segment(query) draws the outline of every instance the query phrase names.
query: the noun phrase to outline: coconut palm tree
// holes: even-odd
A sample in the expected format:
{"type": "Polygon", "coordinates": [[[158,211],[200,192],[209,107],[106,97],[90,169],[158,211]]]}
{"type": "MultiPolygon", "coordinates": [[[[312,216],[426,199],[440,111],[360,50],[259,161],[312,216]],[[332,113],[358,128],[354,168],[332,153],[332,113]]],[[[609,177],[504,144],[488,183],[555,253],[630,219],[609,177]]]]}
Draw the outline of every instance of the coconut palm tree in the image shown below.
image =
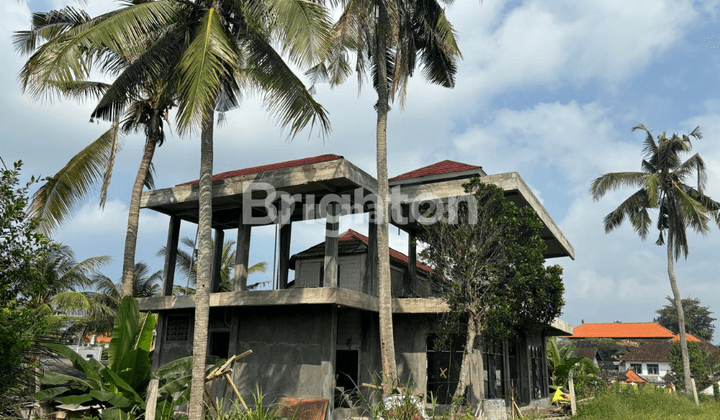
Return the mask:
{"type": "MultiPolygon", "coordinates": [[[[194,294],[197,280],[197,256],[198,250],[195,246],[195,241],[186,235],[180,241],[182,244],[191,249],[191,251],[177,249],[176,268],[186,279],[186,286],[174,286],[173,293],[177,295],[181,295],[194,294]]],[[[220,291],[225,292],[233,290],[233,272],[235,265],[236,250],[233,247],[236,241],[227,240],[224,243],[221,258],[221,276],[220,291]]],[[[248,270],[248,274],[257,273],[264,273],[267,268],[267,262],[263,261],[250,266],[248,270]]],[[[167,253],[167,248],[164,246],[157,251],[156,257],[165,258],[167,253]]],[[[267,282],[260,282],[249,286],[247,290],[251,290],[267,282]]],[[[214,254],[214,240],[212,246],[214,254]]]]}
{"type": "Polygon", "coordinates": [[[110,262],[111,258],[106,256],[93,257],[77,262],[74,252],[68,245],[58,244],[42,257],[38,265],[41,281],[37,282],[40,286],[40,290],[28,290],[21,292],[28,297],[27,307],[43,312],[61,315],[71,315],[79,311],[87,311],[92,309],[93,303],[87,291],[93,284],[93,277],[99,273],[98,269],[110,262]]]}
{"type": "MultiPolygon", "coordinates": [[[[31,210],[41,221],[40,228],[47,235],[61,223],[102,179],[100,206],[104,207],[116,154],[120,147],[118,131],[125,133],[143,131],[146,138],[143,156],[133,185],[129,210],[123,264],[123,295],[132,294],[132,283],[139,217],[140,202],[143,186],[153,189],[152,160],[156,146],[162,145],[165,139],[163,121],[167,121],[167,113],[173,105],[172,93],[168,85],[169,78],[165,75],[141,81],[136,93],[112,102],[118,97],[105,95],[114,85],[86,80],[87,74],[80,74],[73,78],[57,79],[53,76],[46,79],[36,80],[37,75],[52,71],[59,63],[42,59],[49,53],[60,49],[80,31],[86,30],[89,24],[101,24],[103,17],[93,20],[83,11],[67,7],[61,10],[34,14],[31,30],[17,32],[14,37],[15,48],[22,54],[30,56],[21,73],[22,87],[36,97],[49,94],[57,94],[78,99],[94,98],[102,101],[93,115],[104,115],[110,105],[123,112],[114,114],[114,122],[110,129],[76,155],[55,175],[47,179],[34,195],[31,210]]],[[[106,48],[98,52],[102,59],[105,72],[113,76],[131,64],[139,47],[136,42],[132,48],[106,48]]]]}
{"type": "MultiPolygon", "coordinates": [[[[388,229],[389,225],[388,201],[389,195],[387,161],[387,115],[390,110],[389,103],[398,95],[401,107],[405,104],[407,81],[413,74],[417,65],[421,65],[423,76],[432,83],[450,88],[455,85],[456,61],[461,55],[455,39],[455,34],[438,0],[342,0],[343,12],[333,28],[334,40],[325,61],[308,72],[314,81],[328,81],[333,85],[340,83],[352,72],[345,51],[349,49],[355,52],[356,62],[355,66],[361,83],[366,72],[370,72],[378,98],[375,108],[377,113],[376,132],[376,147],[379,212],[375,215],[378,226],[377,234],[379,262],[380,339],[383,376],[392,383],[397,379],[393,338],[388,229]]],[[[391,393],[391,386],[385,386],[384,393],[391,393]]]]}
{"type": "Polygon", "coordinates": [[[606,234],[620,226],[626,217],[643,240],[647,237],[651,227],[650,209],[657,209],[658,213],[656,225],[659,235],[656,244],[660,246],[665,245],[667,253],[667,269],[678,317],[686,390],[690,389],[691,384],[684,315],[680,293],[674,271],[674,263],[682,254],[686,259],[688,254],[687,227],[701,234],[708,234],[711,221],[720,223],[718,216],[720,204],[703,193],[707,179],[705,163],[697,152],[683,162],[681,157],[692,150],[691,137],[702,139],[700,128],[696,128],[687,135],[674,134],[670,137],[664,132],[655,139],[650,131],[641,123],[631,129],[645,131],[644,154],[640,172],[622,172],[605,174],[593,181],[590,192],[594,200],[598,200],[608,192],[624,187],[638,187],[638,190],[605,217],[604,222],[606,234]],[[695,187],[688,184],[693,178],[696,183],[695,187]]]}
{"type": "MultiPolygon", "coordinates": [[[[81,333],[83,337],[87,334],[108,334],[112,333],[115,315],[123,296],[122,289],[122,282],[116,283],[103,274],[97,274],[92,279],[95,291],[87,293],[94,303],[91,310],[86,312],[71,328],[71,332],[81,333]]],[[[135,264],[133,275],[133,288],[132,297],[146,297],[157,296],[160,291],[162,279],[162,270],[152,272],[146,262],[139,262],[135,264]]]]}
{"type": "Polygon", "coordinates": [[[92,115],[113,121],[121,112],[124,101],[140,88],[143,82],[165,74],[172,74],[175,79],[172,85],[176,94],[178,131],[184,135],[200,129],[199,237],[198,278],[195,310],[193,383],[189,408],[189,419],[201,419],[204,382],[204,361],[207,350],[207,325],[211,260],[212,196],[212,145],[215,111],[223,112],[238,106],[244,93],[251,89],[264,94],[266,107],[277,116],[281,125],[290,127],[289,134],[294,136],[308,125],[318,123],[325,132],[330,130],[326,112],[312,97],[281,57],[283,52],[297,65],[315,65],[316,53],[324,49],[329,40],[329,24],[326,11],[321,5],[308,0],[254,0],[243,2],[228,0],[162,0],[152,1],[134,0],[117,10],[94,19],[69,31],[63,42],[37,52],[37,62],[47,62],[39,71],[23,78],[31,90],[50,81],[61,82],[87,77],[92,66],[107,49],[133,52],[131,64],[123,68],[92,115]]]}

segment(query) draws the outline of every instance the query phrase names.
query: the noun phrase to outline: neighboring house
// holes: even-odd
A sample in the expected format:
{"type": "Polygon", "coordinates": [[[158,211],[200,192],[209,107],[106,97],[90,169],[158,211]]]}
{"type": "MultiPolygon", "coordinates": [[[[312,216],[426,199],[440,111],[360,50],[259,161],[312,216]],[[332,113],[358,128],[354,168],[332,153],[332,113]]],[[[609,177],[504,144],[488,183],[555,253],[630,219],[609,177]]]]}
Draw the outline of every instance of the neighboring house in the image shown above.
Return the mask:
{"type": "Polygon", "coordinates": [[[603,361],[600,353],[597,348],[592,347],[590,348],[576,348],[573,353],[573,357],[582,357],[587,358],[593,361],[594,365],[597,367],[601,366],[603,361]]]}
{"type": "Polygon", "coordinates": [[[659,340],[663,340],[667,341],[675,336],[670,330],[654,322],[640,323],[631,323],[615,322],[613,323],[583,323],[574,328],[572,336],[564,337],[572,340],[595,339],[607,339],[636,341],[659,340]]]}
{"type": "Polygon", "coordinates": [[[640,375],[648,381],[658,384],[664,384],[664,376],[671,370],[669,353],[672,343],[668,341],[660,342],[655,341],[649,342],[626,354],[620,357],[621,361],[619,367],[621,372],[632,369],[636,374],[640,375]]]}
{"type": "MultiPolygon", "coordinates": [[[[338,239],[338,287],[362,292],[362,281],[365,276],[365,271],[369,246],[369,238],[353,230],[348,230],[340,235],[338,239]]],[[[428,278],[431,268],[420,262],[416,262],[416,281],[411,284],[408,268],[408,256],[394,249],[390,248],[391,279],[393,296],[430,297],[430,286],[428,278]]],[[[324,255],[325,243],[323,242],[290,257],[290,268],[296,272],[293,287],[322,287],[324,279],[324,255]]]]}
{"type": "Polygon", "coordinates": [[[639,376],[635,373],[633,369],[628,369],[624,374],[625,382],[629,384],[643,384],[648,382],[648,381],[639,376]]]}
{"type": "MultiPolygon", "coordinates": [[[[349,414],[341,394],[354,386],[377,381],[373,374],[381,371],[378,319],[377,226],[371,216],[365,236],[351,230],[340,236],[338,221],[324,216],[342,211],[336,197],[341,196],[353,213],[368,213],[375,203],[366,198],[377,193],[377,180],[340,156],[324,155],[214,175],[212,198],[216,248],[221,251],[225,230],[237,229],[234,292],[219,292],[219,269],[214,269],[209,318],[209,354],[225,357],[251,349],[253,354],[235,363],[232,378],[244,395],[251,394],[259,386],[270,400],[282,397],[325,399],[329,401],[328,418],[346,418],[349,414]],[[278,271],[273,290],[247,290],[247,272],[251,233],[255,226],[279,224],[278,271]],[[325,242],[290,256],[293,222],[324,218],[325,242]],[[278,208],[288,210],[287,217],[279,220],[266,217],[278,208]],[[278,193],[295,200],[296,206],[281,205],[278,193]],[[290,282],[289,273],[294,267],[295,279],[290,282]],[[272,185],[272,193],[263,189],[272,185]]],[[[548,246],[545,258],[575,256],[572,247],[517,172],[489,176],[478,166],[446,161],[392,178],[389,186],[399,193],[390,223],[408,234],[407,254],[391,250],[393,313],[396,359],[401,383],[411,382],[415,393],[424,395],[428,404],[432,394],[442,403],[448,402],[457,382],[462,345],[443,350],[434,348],[434,337],[441,314],[449,309],[445,301],[434,294],[427,282],[428,267],[418,263],[415,240],[420,227],[417,220],[406,218],[431,197],[446,203],[466,197],[462,184],[475,175],[504,189],[507,200],[532,208],[544,223],[541,234],[548,246]]],[[[547,405],[548,386],[545,336],[569,335],[573,328],[557,319],[550,326],[497,348],[484,347],[480,339],[469,353],[472,362],[466,399],[474,406],[487,398],[507,398],[512,388],[520,405],[547,405]]],[[[170,216],[162,296],[138,299],[141,310],[158,312],[155,367],[192,353],[194,296],[172,296],[176,255],[181,222],[198,223],[198,182],[143,193],[141,206],[170,216]]],[[[224,387],[215,386],[216,394],[224,387]]]]}

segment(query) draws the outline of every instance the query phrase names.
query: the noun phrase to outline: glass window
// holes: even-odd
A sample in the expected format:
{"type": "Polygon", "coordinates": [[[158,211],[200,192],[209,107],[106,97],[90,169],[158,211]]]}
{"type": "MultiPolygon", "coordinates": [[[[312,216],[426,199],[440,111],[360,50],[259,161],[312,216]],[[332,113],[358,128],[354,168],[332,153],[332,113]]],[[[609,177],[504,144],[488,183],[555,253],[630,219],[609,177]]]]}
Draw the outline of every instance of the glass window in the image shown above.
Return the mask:
{"type": "Polygon", "coordinates": [[[436,334],[428,334],[427,339],[427,401],[431,403],[431,396],[437,398],[437,404],[451,404],[453,396],[459,380],[459,376],[462,359],[465,340],[465,336],[456,336],[449,345],[449,348],[441,349],[436,346],[436,334]]]}
{"type": "Polygon", "coordinates": [[[647,364],[647,373],[651,375],[658,375],[659,373],[659,365],[657,364],[647,364]]]}
{"type": "Polygon", "coordinates": [[[532,388],[533,386],[532,399],[538,399],[548,396],[548,389],[543,385],[545,382],[545,378],[547,374],[547,370],[543,368],[543,353],[541,348],[537,346],[528,346],[528,352],[530,353],[532,369],[532,388]]]}
{"type": "Polygon", "coordinates": [[[631,362],[630,366],[636,374],[643,374],[642,364],[632,363],[631,362]]]}
{"type": "Polygon", "coordinates": [[[489,399],[504,398],[505,394],[504,383],[504,368],[502,346],[498,346],[494,348],[487,346],[483,355],[483,374],[484,380],[485,398],[489,399]]]}

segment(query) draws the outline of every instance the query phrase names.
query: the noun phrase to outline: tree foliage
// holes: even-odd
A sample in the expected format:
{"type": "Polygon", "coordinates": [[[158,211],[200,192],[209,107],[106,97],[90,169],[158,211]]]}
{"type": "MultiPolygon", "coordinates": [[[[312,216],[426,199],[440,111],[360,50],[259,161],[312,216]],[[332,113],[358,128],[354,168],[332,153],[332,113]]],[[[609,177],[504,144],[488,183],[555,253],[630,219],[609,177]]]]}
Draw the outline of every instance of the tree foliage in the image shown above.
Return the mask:
{"type": "MultiPolygon", "coordinates": [[[[686,332],[706,341],[711,341],[714,335],[715,327],[713,322],[717,319],[711,316],[713,313],[708,306],[701,306],[699,298],[687,298],[682,300],[682,304],[685,315],[685,324],[686,332]]],[[[677,313],[673,299],[669,296],[665,298],[670,302],[656,311],[658,315],[653,321],[678,334],[679,332],[677,313]]]]}
{"type": "Polygon", "coordinates": [[[49,246],[43,237],[34,230],[38,222],[27,217],[28,189],[34,179],[22,187],[19,180],[22,163],[17,161],[12,168],[5,167],[3,162],[2,175],[0,186],[0,416],[10,415],[17,416],[18,405],[27,393],[27,389],[31,384],[34,362],[32,351],[40,338],[49,331],[49,321],[46,315],[26,306],[33,292],[41,292],[43,285],[38,265],[47,254],[49,246]]]}
{"type": "Polygon", "coordinates": [[[590,194],[597,201],[608,192],[627,187],[635,187],[639,189],[605,217],[604,222],[606,233],[618,228],[626,218],[642,239],[646,239],[652,225],[650,210],[656,210],[658,214],[656,226],[659,233],[656,246],[666,245],[668,273],[677,315],[686,386],[690,381],[690,371],[686,335],[685,318],[679,289],[674,270],[674,263],[682,255],[687,258],[689,250],[686,229],[691,228],[704,236],[710,231],[711,223],[720,224],[720,204],[704,194],[707,180],[706,166],[700,155],[696,153],[683,161],[682,157],[692,151],[692,138],[703,139],[699,126],[688,134],[668,136],[666,131],[656,137],[642,124],[637,124],[631,131],[641,130],[646,133],[641,171],[610,173],[601,176],[594,180],[590,188],[590,194]],[[690,185],[691,181],[696,181],[696,186],[690,185]]]}
{"type": "MultiPolygon", "coordinates": [[[[696,342],[688,342],[688,351],[690,362],[690,371],[699,388],[702,389],[710,385],[712,381],[710,378],[717,370],[720,359],[718,354],[704,351],[696,342]]],[[[674,378],[682,378],[684,374],[680,343],[678,342],[673,342],[669,354],[670,362],[674,378]]],[[[677,381],[676,385],[681,389],[685,388],[682,381],[677,381]]]]}
{"type": "MultiPolygon", "coordinates": [[[[444,314],[438,336],[441,347],[464,330],[466,338],[464,356],[474,347],[476,336],[481,336],[486,345],[493,345],[542,329],[560,314],[563,303],[562,269],[558,266],[544,266],[546,245],[540,235],[542,223],[530,207],[520,208],[505,199],[502,189],[482,183],[481,178],[475,178],[463,186],[470,195],[470,202],[460,202],[455,210],[457,220],[442,219],[435,223],[424,225],[419,239],[428,245],[420,255],[433,269],[430,276],[434,286],[449,304],[450,311],[444,314]]],[[[458,383],[454,398],[461,399],[464,395],[469,369],[469,358],[463,356],[458,383]]]]}
{"type": "Polygon", "coordinates": [[[458,223],[440,222],[425,226],[420,239],[428,245],[420,255],[433,268],[431,278],[450,305],[451,310],[445,317],[444,332],[457,331],[458,325],[466,323],[469,316],[479,325],[478,331],[486,342],[499,342],[541,329],[559,315],[564,304],[563,296],[562,268],[556,265],[546,267],[544,256],[546,246],[539,233],[543,224],[530,207],[520,208],[504,198],[502,188],[482,183],[479,177],[464,185],[467,192],[472,194],[477,203],[477,221],[473,224],[467,223],[470,211],[462,202],[458,210],[458,223]]]}
{"type": "Polygon", "coordinates": [[[28,191],[31,184],[35,182],[34,178],[27,184],[21,187],[19,179],[22,162],[15,162],[12,169],[2,167],[2,178],[0,182],[0,302],[5,303],[19,299],[24,302],[29,296],[26,290],[43,287],[38,281],[39,277],[38,269],[39,263],[48,251],[48,245],[43,236],[35,231],[37,220],[28,218],[27,212],[28,204],[28,191]]]}

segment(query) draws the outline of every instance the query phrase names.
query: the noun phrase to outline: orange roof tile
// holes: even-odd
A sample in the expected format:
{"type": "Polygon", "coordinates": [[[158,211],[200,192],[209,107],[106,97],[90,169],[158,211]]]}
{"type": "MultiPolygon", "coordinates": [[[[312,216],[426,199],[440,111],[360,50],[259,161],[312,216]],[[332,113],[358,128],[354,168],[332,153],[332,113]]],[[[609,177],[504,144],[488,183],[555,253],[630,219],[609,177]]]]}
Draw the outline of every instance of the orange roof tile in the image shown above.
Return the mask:
{"type": "MultiPolygon", "coordinates": [[[[327,154],[319,156],[288,161],[264,165],[248,168],[221,173],[213,176],[213,181],[239,176],[275,170],[295,167],[305,165],[325,162],[343,158],[342,156],[331,154],[327,154]]],[[[178,186],[192,184],[196,184],[200,180],[196,180],[184,183],[176,185],[178,186]]]]}
{"type": "Polygon", "coordinates": [[[647,323],[585,323],[578,326],[574,329],[573,334],[570,338],[576,339],[587,338],[607,338],[622,339],[641,338],[650,339],[654,338],[659,339],[670,339],[675,335],[669,330],[656,323],[649,322],[647,323]]]}
{"type": "MultiPolygon", "coordinates": [[[[686,333],[686,340],[689,342],[700,342],[702,341],[689,333],[686,333]]],[[[670,341],[675,342],[680,341],[680,335],[678,334],[674,336],[670,341]]]]}
{"type": "Polygon", "coordinates": [[[456,172],[461,172],[474,169],[481,169],[481,167],[448,160],[444,160],[444,161],[408,172],[389,179],[389,181],[395,181],[418,178],[428,176],[439,175],[456,172]]]}
{"type": "Polygon", "coordinates": [[[630,383],[644,383],[648,382],[636,374],[632,368],[629,368],[625,373],[626,378],[627,378],[625,382],[630,383]]]}

